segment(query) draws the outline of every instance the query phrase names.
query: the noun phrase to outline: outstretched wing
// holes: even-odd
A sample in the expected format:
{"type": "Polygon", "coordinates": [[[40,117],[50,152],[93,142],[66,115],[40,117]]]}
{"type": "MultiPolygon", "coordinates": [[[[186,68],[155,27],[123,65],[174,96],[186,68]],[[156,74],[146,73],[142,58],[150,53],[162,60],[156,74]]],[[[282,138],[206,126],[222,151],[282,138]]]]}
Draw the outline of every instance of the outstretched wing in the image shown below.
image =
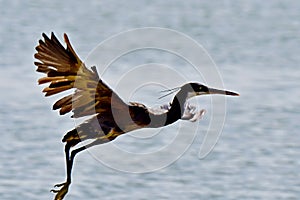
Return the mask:
{"type": "Polygon", "coordinates": [[[52,32],[50,39],[46,34],[42,34],[44,40],[39,40],[39,45],[36,47],[37,53],[33,56],[40,61],[33,63],[38,67],[36,71],[46,74],[46,76],[39,79],[37,83],[42,84],[49,83],[51,84],[43,89],[45,96],[49,96],[66,91],[70,89],[75,89],[74,92],[58,100],[53,106],[54,110],[59,109],[61,115],[74,111],[73,117],[81,117],[98,113],[105,117],[111,117],[111,109],[112,107],[117,110],[126,110],[129,106],[123,102],[99,77],[95,67],[92,67],[91,70],[87,68],[74,51],[66,34],[64,34],[64,39],[66,44],[66,48],[61,44],[52,32]]]}

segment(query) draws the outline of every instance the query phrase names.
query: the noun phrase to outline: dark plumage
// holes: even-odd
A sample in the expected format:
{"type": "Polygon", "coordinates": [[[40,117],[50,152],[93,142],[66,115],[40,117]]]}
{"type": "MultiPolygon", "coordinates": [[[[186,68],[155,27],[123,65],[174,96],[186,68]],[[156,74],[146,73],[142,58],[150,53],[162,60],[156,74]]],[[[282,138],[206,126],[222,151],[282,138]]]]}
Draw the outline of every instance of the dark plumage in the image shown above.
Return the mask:
{"type": "Polygon", "coordinates": [[[165,126],[173,123],[180,119],[189,120],[193,118],[195,114],[190,113],[184,117],[186,100],[196,95],[209,94],[239,95],[237,93],[209,88],[199,83],[187,83],[179,88],[168,109],[158,114],[152,112],[142,104],[138,103],[126,103],[111,89],[101,80],[95,67],[88,69],[75,52],[66,34],[64,34],[64,38],[66,45],[65,49],[52,32],[50,39],[45,33],[42,33],[44,40],[39,40],[39,44],[36,48],[37,52],[34,56],[39,61],[34,63],[37,67],[37,71],[45,74],[46,76],[39,79],[37,83],[41,84],[50,83],[43,91],[47,97],[71,89],[75,89],[73,93],[66,96],[58,100],[53,106],[53,110],[58,110],[61,115],[72,112],[74,118],[88,116],[92,117],[65,134],[62,141],[65,142],[65,151],[67,171],[67,179],[65,183],[55,185],[58,187],[63,187],[59,190],[51,190],[56,193],[55,199],[63,199],[68,190],[71,180],[71,172],[75,155],[79,152],[92,146],[102,144],[113,140],[120,135],[137,129],[151,127],[153,128],[165,126]],[[75,146],[82,141],[92,138],[92,142],[84,146],[74,150],[70,154],[70,148],[75,146]]]}

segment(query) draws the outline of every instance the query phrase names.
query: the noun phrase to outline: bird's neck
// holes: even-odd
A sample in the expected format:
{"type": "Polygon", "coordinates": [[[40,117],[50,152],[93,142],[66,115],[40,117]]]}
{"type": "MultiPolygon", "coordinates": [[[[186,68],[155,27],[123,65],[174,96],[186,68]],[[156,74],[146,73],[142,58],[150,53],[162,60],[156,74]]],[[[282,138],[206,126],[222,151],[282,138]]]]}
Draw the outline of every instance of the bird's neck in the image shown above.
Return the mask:
{"type": "Polygon", "coordinates": [[[149,118],[151,118],[151,122],[149,125],[149,127],[162,127],[173,123],[180,119],[181,119],[182,116],[184,112],[184,105],[187,99],[187,93],[180,91],[179,91],[174,98],[171,104],[171,107],[168,112],[165,113],[160,115],[153,115],[149,118]]]}
{"type": "Polygon", "coordinates": [[[180,119],[181,119],[182,116],[184,111],[184,105],[186,101],[187,97],[187,95],[183,94],[180,91],[174,98],[171,104],[171,106],[170,110],[166,113],[167,117],[165,124],[166,125],[171,124],[175,122],[180,119]]]}

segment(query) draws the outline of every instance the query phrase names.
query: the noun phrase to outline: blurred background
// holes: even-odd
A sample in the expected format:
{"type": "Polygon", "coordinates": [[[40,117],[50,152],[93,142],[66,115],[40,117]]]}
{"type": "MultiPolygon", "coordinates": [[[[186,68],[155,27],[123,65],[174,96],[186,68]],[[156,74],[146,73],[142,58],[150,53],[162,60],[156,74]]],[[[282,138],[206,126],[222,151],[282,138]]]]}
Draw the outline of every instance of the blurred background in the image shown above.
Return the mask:
{"type": "MultiPolygon", "coordinates": [[[[58,116],[57,112],[51,111],[51,105],[57,98],[44,98],[41,92],[42,88],[37,85],[37,79],[42,75],[35,73],[34,58],[35,48],[42,32],[49,33],[53,30],[61,40],[64,32],[68,33],[72,43],[81,58],[87,57],[89,52],[100,42],[117,33],[134,28],[149,27],[161,27],[173,29],[186,34],[201,44],[208,52],[218,67],[226,88],[237,91],[242,95],[238,98],[228,98],[226,120],[222,134],[213,151],[205,159],[198,159],[199,148],[209,122],[207,118],[197,122],[202,125],[193,143],[180,159],[169,166],[151,173],[137,174],[120,172],[101,164],[88,153],[81,153],[76,160],[70,192],[65,199],[223,199],[300,199],[300,135],[299,130],[300,96],[299,83],[300,73],[300,2],[296,0],[282,1],[278,0],[266,1],[251,0],[239,1],[177,1],[140,0],[122,1],[117,0],[105,1],[98,0],[76,1],[36,1],[0,0],[0,7],[0,129],[2,144],[0,148],[0,198],[5,200],[28,199],[52,199],[53,195],[49,191],[54,184],[65,181],[63,145],[61,139],[64,133],[74,127],[74,122],[67,116],[58,116]]],[[[124,136],[121,139],[141,150],[145,147],[124,136]]],[[[121,64],[130,66],[130,60],[123,59],[121,64]]],[[[113,84],[113,79],[107,75],[108,82],[113,84]]],[[[114,73],[119,73],[116,65],[114,73]]]]}

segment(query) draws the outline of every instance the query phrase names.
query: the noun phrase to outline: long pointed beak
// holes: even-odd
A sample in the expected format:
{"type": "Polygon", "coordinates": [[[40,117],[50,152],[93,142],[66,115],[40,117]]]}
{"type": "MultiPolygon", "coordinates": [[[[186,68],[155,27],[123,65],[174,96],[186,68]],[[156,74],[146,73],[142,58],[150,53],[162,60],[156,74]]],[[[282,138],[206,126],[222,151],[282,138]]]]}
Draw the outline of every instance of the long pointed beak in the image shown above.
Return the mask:
{"type": "Polygon", "coordinates": [[[235,96],[239,96],[239,94],[231,91],[223,90],[216,89],[212,88],[209,88],[208,94],[217,94],[228,95],[235,96]]]}

